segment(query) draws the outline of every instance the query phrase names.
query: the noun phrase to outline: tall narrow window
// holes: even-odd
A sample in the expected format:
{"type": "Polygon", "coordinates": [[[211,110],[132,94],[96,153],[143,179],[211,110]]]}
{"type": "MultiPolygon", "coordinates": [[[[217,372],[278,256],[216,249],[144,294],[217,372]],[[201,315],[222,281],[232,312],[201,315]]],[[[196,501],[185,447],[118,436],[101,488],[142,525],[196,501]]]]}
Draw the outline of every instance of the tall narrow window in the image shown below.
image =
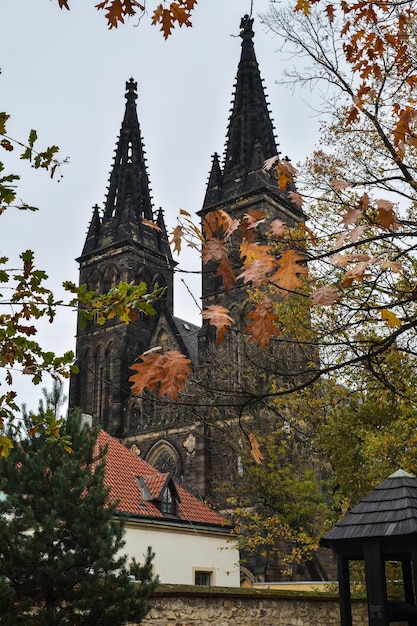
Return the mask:
{"type": "Polygon", "coordinates": [[[172,494],[171,490],[167,487],[164,492],[162,498],[162,513],[170,514],[174,514],[175,512],[175,503],[172,494]]]}

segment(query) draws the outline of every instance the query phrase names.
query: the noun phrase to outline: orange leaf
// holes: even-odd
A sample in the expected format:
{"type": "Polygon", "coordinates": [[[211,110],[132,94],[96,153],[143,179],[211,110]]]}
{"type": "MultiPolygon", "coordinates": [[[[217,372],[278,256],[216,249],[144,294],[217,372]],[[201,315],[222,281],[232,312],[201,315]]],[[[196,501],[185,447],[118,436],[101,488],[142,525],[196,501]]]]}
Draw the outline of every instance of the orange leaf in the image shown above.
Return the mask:
{"type": "Polygon", "coordinates": [[[282,161],[278,163],[277,170],[277,178],[278,182],[279,190],[282,191],[289,185],[294,182],[294,179],[297,173],[297,171],[292,165],[289,161],[282,161]]]}
{"type": "Polygon", "coordinates": [[[173,229],[172,234],[172,238],[170,242],[172,244],[174,244],[174,253],[175,251],[179,254],[181,250],[182,240],[182,239],[184,235],[184,230],[182,226],[178,225],[173,229]]]}
{"type": "Polygon", "coordinates": [[[153,229],[157,231],[161,231],[161,228],[154,222],[150,220],[146,219],[142,219],[142,224],[144,224],[153,229]]]}
{"type": "Polygon", "coordinates": [[[132,393],[139,395],[146,387],[151,391],[158,389],[158,396],[166,395],[173,400],[178,400],[179,394],[183,390],[191,372],[190,365],[191,361],[178,351],[169,351],[163,354],[148,351],[148,353],[141,355],[142,362],[131,365],[130,368],[137,372],[128,378],[132,385],[132,393]]]}
{"type": "Polygon", "coordinates": [[[277,318],[272,312],[273,302],[271,298],[265,297],[256,307],[253,311],[248,314],[249,319],[254,320],[246,327],[245,331],[251,335],[252,340],[264,348],[270,343],[272,337],[280,335],[280,329],[275,323],[277,318]]]}
{"type": "Polygon", "coordinates": [[[237,278],[242,279],[246,283],[250,281],[255,287],[259,287],[265,280],[268,275],[276,269],[277,262],[274,256],[270,254],[271,247],[267,245],[261,245],[257,243],[253,243],[243,242],[240,248],[241,252],[241,257],[245,257],[245,261],[243,265],[243,270],[237,278]]]}
{"type": "MultiPolygon", "coordinates": [[[[289,292],[293,291],[302,286],[300,279],[298,278],[298,274],[307,274],[308,272],[307,267],[298,265],[298,261],[304,261],[303,257],[293,250],[290,250],[283,252],[278,262],[279,264],[279,270],[269,279],[285,292],[289,292]]],[[[285,297],[289,294],[287,293],[283,296],[285,297]]]]}
{"type": "Polygon", "coordinates": [[[204,235],[209,239],[215,235],[222,236],[232,225],[234,221],[232,217],[225,211],[221,209],[209,212],[204,216],[203,229],[204,235]]]}
{"type": "Polygon", "coordinates": [[[223,241],[213,238],[208,241],[203,245],[202,254],[203,261],[206,265],[210,261],[218,263],[216,274],[222,278],[223,283],[228,290],[237,281],[231,266],[226,247],[223,241]]]}
{"type": "Polygon", "coordinates": [[[251,449],[251,453],[255,461],[258,465],[262,464],[264,457],[260,449],[260,446],[258,441],[256,437],[253,433],[249,433],[248,437],[251,449]]]}
{"type": "Polygon", "coordinates": [[[218,345],[224,340],[227,330],[234,322],[233,318],[229,316],[229,309],[226,308],[220,305],[211,305],[202,311],[202,318],[208,320],[210,325],[216,326],[216,345],[218,345]]]}

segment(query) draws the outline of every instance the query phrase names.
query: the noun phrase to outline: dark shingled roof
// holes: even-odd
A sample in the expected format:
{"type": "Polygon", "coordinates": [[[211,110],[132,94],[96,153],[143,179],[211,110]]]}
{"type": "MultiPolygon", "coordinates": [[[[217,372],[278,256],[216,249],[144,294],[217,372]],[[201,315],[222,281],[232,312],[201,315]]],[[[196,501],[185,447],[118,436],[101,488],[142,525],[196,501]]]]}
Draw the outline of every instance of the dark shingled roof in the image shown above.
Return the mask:
{"type": "Polygon", "coordinates": [[[386,540],[406,535],[417,534],[417,478],[402,470],[398,470],[377,487],[356,506],[328,532],[324,535],[321,541],[322,545],[336,548],[339,543],[351,543],[366,539],[377,539],[386,540]]]}

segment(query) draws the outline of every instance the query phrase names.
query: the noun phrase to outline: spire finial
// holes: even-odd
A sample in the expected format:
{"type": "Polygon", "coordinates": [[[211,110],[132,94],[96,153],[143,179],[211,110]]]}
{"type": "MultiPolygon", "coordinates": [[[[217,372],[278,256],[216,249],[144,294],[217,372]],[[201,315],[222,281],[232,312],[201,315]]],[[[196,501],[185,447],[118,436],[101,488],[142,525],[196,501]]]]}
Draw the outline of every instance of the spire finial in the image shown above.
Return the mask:
{"type": "Polygon", "coordinates": [[[137,82],[134,81],[133,78],[129,78],[131,79],[126,83],[126,92],[125,96],[128,102],[132,102],[134,103],[137,98],[137,82]]]}
{"type": "Polygon", "coordinates": [[[244,39],[251,39],[254,37],[253,24],[254,20],[247,14],[241,19],[240,28],[241,29],[240,36],[244,39]]]}

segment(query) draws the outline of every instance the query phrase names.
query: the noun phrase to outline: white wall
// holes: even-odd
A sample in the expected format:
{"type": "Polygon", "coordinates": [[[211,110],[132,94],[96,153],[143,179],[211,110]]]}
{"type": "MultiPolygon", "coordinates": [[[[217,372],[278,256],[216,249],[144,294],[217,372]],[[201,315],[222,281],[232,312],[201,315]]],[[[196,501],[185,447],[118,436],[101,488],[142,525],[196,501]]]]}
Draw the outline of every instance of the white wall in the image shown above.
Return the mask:
{"type": "Polygon", "coordinates": [[[152,524],[125,522],[125,545],[122,552],[141,563],[149,545],[155,553],[154,568],[162,583],[179,584],[194,584],[194,571],[212,571],[212,584],[217,586],[240,587],[239,562],[239,553],[236,547],[236,541],[230,538],[224,533],[218,534],[202,532],[193,528],[185,529],[152,526],[152,524]]]}

